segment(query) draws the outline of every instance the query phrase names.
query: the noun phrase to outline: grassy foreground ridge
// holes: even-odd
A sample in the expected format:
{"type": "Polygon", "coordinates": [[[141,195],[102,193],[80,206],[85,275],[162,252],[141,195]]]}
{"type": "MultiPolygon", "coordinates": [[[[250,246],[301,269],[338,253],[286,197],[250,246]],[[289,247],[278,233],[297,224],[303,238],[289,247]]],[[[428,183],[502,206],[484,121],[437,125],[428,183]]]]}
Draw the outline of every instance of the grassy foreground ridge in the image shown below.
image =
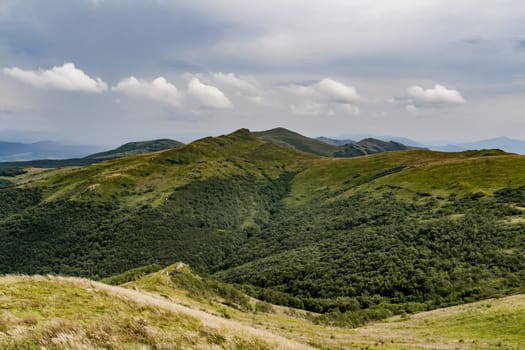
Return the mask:
{"type": "Polygon", "coordinates": [[[144,275],[119,287],[83,279],[48,276],[6,276],[0,278],[2,309],[0,317],[0,348],[5,349],[96,349],[101,348],[124,349],[316,349],[520,349],[525,339],[525,331],[522,326],[525,321],[525,299],[523,295],[490,300],[402,317],[393,318],[357,329],[335,328],[314,324],[311,319],[319,315],[308,315],[298,310],[271,305],[263,311],[255,307],[259,302],[250,298],[251,310],[240,308],[206,288],[195,289],[202,277],[195,275],[184,264],[176,264],[158,272],[144,275]],[[185,280],[185,287],[181,287],[181,280],[185,280]]]}

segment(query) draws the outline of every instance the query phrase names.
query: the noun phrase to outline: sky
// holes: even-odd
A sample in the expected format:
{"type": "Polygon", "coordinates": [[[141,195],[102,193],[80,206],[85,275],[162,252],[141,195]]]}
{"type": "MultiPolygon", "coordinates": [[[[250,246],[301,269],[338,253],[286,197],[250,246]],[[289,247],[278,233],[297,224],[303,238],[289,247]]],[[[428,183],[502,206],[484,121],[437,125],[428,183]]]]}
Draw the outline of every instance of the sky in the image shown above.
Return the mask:
{"type": "Polygon", "coordinates": [[[317,0],[253,0],[0,0],[0,139],[47,139],[78,144],[117,145],[128,141],[167,137],[187,142],[200,137],[228,133],[240,128],[255,130],[285,127],[309,136],[343,137],[358,134],[387,135],[405,137],[424,142],[464,142],[500,136],[525,139],[525,2],[521,0],[317,0]]]}

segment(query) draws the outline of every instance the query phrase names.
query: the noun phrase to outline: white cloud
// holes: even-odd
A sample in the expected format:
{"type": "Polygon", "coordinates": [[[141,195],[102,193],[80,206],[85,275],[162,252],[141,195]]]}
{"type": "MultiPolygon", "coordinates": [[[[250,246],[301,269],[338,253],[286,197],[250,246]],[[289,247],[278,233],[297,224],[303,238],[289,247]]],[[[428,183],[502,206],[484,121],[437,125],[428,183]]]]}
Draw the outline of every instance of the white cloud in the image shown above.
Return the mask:
{"type": "Polygon", "coordinates": [[[17,67],[8,68],[4,68],[3,73],[24,83],[43,89],[97,93],[104,92],[108,90],[107,84],[98,77],[92,78],[79,69],[72,63],[66,63],[62,66],[56,66],[49,70],[24,70],[17,67]]]}
{"type": "Polygon", "coordinates": [[[344,84],[330,78],[324,78],[318,82],[308,85],[291,85],[284,88],[286,90],[300,97],[313,98],[327,102],[340,103],[340,104],[353,103],[360,101],[362,99],[355,88],[344,84]]]}
{"type": "Polygon", "coordinates": [[[216,82],[229,86],[233,88],[238,91],[254,95],[259,93],[259,85],[256,79],[252,77],[248,76],[238,76],[233,73],[229,73],[225,74],[221,72],[216,73],[211,73],[211,75],[216,82]]]}
{"type": "Polygon", "coordinates": [[[163,77],[159,77],[151,81],[139,80],[132,76],[122,80],[115,86],[111,88],[114,91],[123,92],[123,93],[134,96],[138,96],[150,99],[174,107],[180,106],[181,102],[181,95],[175,85],[169,82],[163,77]]]}
{"type": "Polygon", "coordinates": [[[442,85],[436,84],[434,88],[430,89],[425,89],[419,86],[415,85],[407,88],[407,92],[410,97],[414,99],[416,103],[429,104],[440,104],[444,105],[449,104],[464,104],[466,101],[460,93],[459,91],[452,89],[448,89],[442,85]]]}
{"type": "Polygon", "coordinates": [[[319,92],[327,97],[334,102],[341,103],[352,103],[361,100],[361,98],[354,87],[346,85],[338,81],[329,78],[325,78],[318,83],[313,86],[319,92]]]}
{"type": "Polygon", "coordinates": [[[290,108],[293,113],[301,115],[317,115],[326,114],[331,115],[335,114],[334,109],[344,113],[350,113],[357,116],[360,113],[359,108],[354,104],[362,100],[355,87],[351,86],[330,78],[325,78],[317,82],[306,85],[299,85],[295,84],[286,86],[282,89],[300,99],[300,103],[291,104],[290,108]],[[330,114],[326,111],[332,111],[330,114]]]}
{"type": "Polygon", "coordinates": [[[193,77],[190,81],[188,85],[188,95],[196,99],[200,105],[200,107],[215,109],[228,109],[234,107],[230,100],[226,97],[224,93],[216,87],[211,85],[207,85],[203,83],[197,78],[193,77]]]}
{"type": "Polygon", "coordinates": [[[249,76],[240,76],[233,73],[229,73],[225,74],[221,72],[216,73],[209,73],[215,82],[222,86],[235,92],[235,95],[245,98],[249,101],[255,104],[262,104],[263,100],[263,92],[259,83],[255,77],[249,76]]]}

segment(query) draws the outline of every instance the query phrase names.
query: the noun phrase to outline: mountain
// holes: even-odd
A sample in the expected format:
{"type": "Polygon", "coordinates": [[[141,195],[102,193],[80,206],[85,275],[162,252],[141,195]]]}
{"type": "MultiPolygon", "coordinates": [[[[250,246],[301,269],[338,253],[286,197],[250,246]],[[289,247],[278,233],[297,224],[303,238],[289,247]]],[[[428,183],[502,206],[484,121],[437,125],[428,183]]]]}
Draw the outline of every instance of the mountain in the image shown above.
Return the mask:
{"type": "Polygon", "coordinates": [[[0,142],[0,162],[17,161],[24,161],[43,158],[58,159],[65,158],[80,157],[99,149],[93,146],[78,146],[66,145],[54,142],[47,141],[43,141],[29,144],[14,142],[0,142]]]}
{"type": "Polygon", "coordinates": [[[404,150],[413,149],[413,147],[409,147],[399,143],[392,141],[386,142],[381,140],[370,138],[368,138],[352,144],[345,144],[344,146],[340,146],[340,150],[334,153],[334,157],[352,157],[370,154],[372,154],[390,151],[397,151],[404,150]]]}
{"type": "Polygon", "coordinates": [[[421,311],[525,291],[525,253],[522,209],[525,205],[525,157],[494,150],[447,153],[416,149],[350,158],[322,157],[263,140],[260,135],[242,129],[228,135],[204,138],[190,144],[154,153],[124,157],[79,168],[34,170],[12,178],[12,185],[0,190],[0,273],[61,274],[101,279],[147,264],[169,265],[174,261],[185,261],[197,271],[225,282],[240,285],[247,294],[260,300],[323,314],[324,322],[357,326],[364,322],[406,312],[421,311]]]}
{"type": "Polygon", "coordinates": [[[184,145],[181,142],[169,139],[156,139],[158,140],[135,142],[130,142],[123,145],[115,149],[90,155],[84,158],[89,159],[103,160],[117,158],[126,156],[146,153],[164,150],[184,145]]]}
{"type": "Polygon", "coordinates": [[[70,166],[84,166],[100,162],[111,159],[119,158],[131,155],[135,155],[168,149],[184,145],[181,142],[168,139],[159,139],[157,140],[134,142],[127,143],[115,149],[103,152],[92,154],[82,158],[58,159],[38,159],[25,161],[9,162],[0,162],[0,176],[15,173],[19,173],[18,169],[25,167],[46,168],[58,168],[70,166]]]}
{"type": "MultiPolygon", "coordinates": [[[[504,136],[500,137],[472,142],[460,143],[438,144],[429,144],[412,140],[407,138],[390,136],[376,136],[365,134],[351,136],[358,139],[365,138],[373,138],[385,141],[393,141],[408,146],[419,148],[425,148],[436,151],[451,152],[459,152],[469,150],[492,149],[500,149],[506,152],[521,154],[525,154],[525,141],[509,138],[504,136]]],[[[326,137],[319,137],[316,139],[334,145],[341,145],[347,143],[354,143],[350,140],[344,138],[340,140],[326,137]]]]}
{"type": "Polygon", "coordinates": [[[525,141],[512,139],[505,137],[497,137],[499,138],[488,139],[475,142],[461,143],[456,145],[464,149],[495,149],[493,148],[501,149],[507,152],[515,153],[520,154],[525,154],[525,141]]]}
{"type": "Polygon", "coordinates": [[[278,128],[261,132],[255,132],[254,135],[265,141],[292,148],[296,150],[322,156],[335,157],[352,157],[389,151],[405,150],[412,148],[393,141],[387,142],[371,138],[364,139],[358,142],[347,140],[342,140],[338,141],[333,139],[324,138],[312,139],[283,128],[278,128]]]}
{"type": "Polygon", "coordinates": [[[325,143],[336,146],[343,146],[347,144],[351,144],[356,143],[356,141],[349,139],[335,139],[321,136],[316,138],[318,140],[325,143]]]}
{"type": "Polygon", "coordinates": [[[118,286],[85,279],[55,276],[30,276],[16,275],[0,276],[0,289],[2,293],[2,316],[0,320],[0,349],[33,349],[38,348],[61,349],[181,349],[357,349],[374,348],[387,350],[408,349],[490,349],[494,348],[517,349],[525,342],[525,332],[522,326],[525,321],[525,294],[390,318],[385,322],[375,322],[366,326],[353,329],[326,323],[323,315],[270,304],[249,297],[235,287],[210,278],[197,275],[185,264],[177,263],[162,269],[151,265],[127,272],[114,278],[124,280],[118,286]]]}
{"type": "Polygon", "coordinates": [[[338,147],[318,140],[306,137],[302,135],[284,128],[276,128],[266,131],[256,132],[253,134],[262,140],[283,146],[289,147],[303,152],[310,153],[322,156],[334,156],[332,155],[340,149],[338,147]]]}

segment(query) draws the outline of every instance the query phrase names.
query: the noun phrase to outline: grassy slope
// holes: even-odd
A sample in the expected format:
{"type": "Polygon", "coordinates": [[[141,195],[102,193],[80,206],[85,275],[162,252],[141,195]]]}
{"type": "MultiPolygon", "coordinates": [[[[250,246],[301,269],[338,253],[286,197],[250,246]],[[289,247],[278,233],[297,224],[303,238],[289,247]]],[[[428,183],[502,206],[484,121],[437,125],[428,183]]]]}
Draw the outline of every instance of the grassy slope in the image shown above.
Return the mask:
{"type": "MultiPolygon", "coordinates": [[[[247,263],[239,281],[246,281],[247,272],[267,272],[267,278],[281,273],[284,280],[308,278],[324,288],[319,295],[329,290],[321,283],[329,277],[339,281],[337,287],[346,292],[346,285],[361,283],[371,276],[379,278],[377,270],[385,266],[380,254],[366,275],[357,263],[379,251],[388,253],[393,248],[400,249],[386,267],[403,278],[413,271],[400,269],[401,263],[408,262],[436,273],[433,266],[417,254],[433,257],[434,246],[422,247],[415,239],[430,237],[434,232],[410,231],[413,236],[397,237],[399,217],[388,217],[390,199],[377,202],[370,215],[359,217],[359,211],[369,203],[368,198],[349,207],[344,200],[358,194],[380,198],[387,191],[410,203],[418,192],[432,195],[416,201],[438,199],[438,205],[428,210],[431,214],[440,210],[444,198],[454,193],[458,197],[481,190],[489,196],[499,188],[525,186],[525,157],[492,151],[445,153],[416,150],[388,153],[349,159],[322,158],[261,141],[246,130],[218,138],[206,138],[177,149],[105,162],[88,167],[29,173],[17,178],[19,189],[41,188],[43,202],[37,207],[28,195],[28,208],[6,219],[6,229],[22,227],[2,237],[9,243],[3,246],[4,256],[11,254],[14,262],[19,263],[29,248],[42,248],[42,256],[32,250],[31,272],[56,272],[94,276],[104,267],[104,276],[149,263],[162,263],[187,258],[202,271],[221,259],[230,264],[237,253],[231,246],[247,244],[243,252],[247,260],[232,261],[235,265],[247,263]],[[266,184],[272,184],[286,173],[296,174],[290,179],[290,191],[277,198],[275,202],[285,204],[274,213],[275,208],[261,208],[258,203],[267,191],[266,184]],[[372,232],[355,228],[364,219],[375,225],[374,218],[391,220],[392,224],[372,232]],[[186,222],[187,214],[176,211],[185,204],[193,206],[192,218],[186,222]],[[252,239],[247,239],[245,228],[260,227],[262,231],[252,239]],[[32,232],[34,213],[45,232],[32,232]],[[273,221],[277,222],[276,235],[270,236],[265,230],[273,221]],[[349,276],[350,266],[361,280],[340,280],[349,276]],[[75,214],[69,222],[54,224],[55,220],[75,214]],[[352,228],[334,230],[334,221],[352,228]],[[211,223],[206,214],[214,211],[218,214],[211,223]],[[73,227],[71,231],[61,235],[66,225],[73,227]],[[273,220],[280,210],[283,214],[280,221],[273,220]],[[103,226],[95,216],[102,211],[103,226]],[[335,256],[340,260],[327,262],[326,258],[335,256]],[[104,211],[106,205],[116,206],[110,211],[104,211]],[[419,246],[407,250],[409,242],[419,246]],[[67,245],[76,240],[80,243],[76,246],[67,245]],[[338,207],[329,207],[330,203],[342,204],[338,207]],[[110,265],[123,260],[123,265],[110,265]],[[341,211],[332,216],[334,208],[341,211]]],[[[517,212],[509,219],[515,231],[511,231],[504,225],[486,233],[483,240],[463,235],[462,240],[471,242],[484,253],[488,250],[476,245],[488,241],[493,232],[507,235],[492,239],[502,241],[504,245],[486,255],[490,260],[479,262],[483,257],[460,256],[463,260],[449,264],[449,251],[443,251],[443,266],[439,272],[467,268],[469,278],[478,275],[481,281],[488,280],[471,267],[494,267],[490,281],[497,288],[501,283],[500,267],[506,273],[510,264],[513,269],[523,262],[520,222],[522,214],[517,212]]],[[[472,248],[453,240],[455,225],[450,229],[433,224],[429,219],[426,226],[440,228],[432,243],[447,240],[459,248],[451,257],[457,257],[472,248]]],[[[415,217],[410,223],[418,226],[426,217],[415,217]]],[[[284,291],[289,285],[269,285],[284,291]]],[[[425,269],[422,274],[424,278],[430,274],[425,269]]],[[[21,264],[20,272],[29,267],[21,264]]]]}
{"type": "Polygon", "coordinates": [[[34,276],[0,276],[0,298],[2,305],[0,316],[0,347],[7,349],[32,349],[40,345],[50,349],[93,349],[99,347],[121,349],[176,349],[181,348],[204,349],[217,347],[229,349],[304,349],[311,347],[325,349],[519,349],[525,341],[525,295],[490,300],[396,318],[355,329],[335,328],[317,325],[307,320],[301,311],[274,306],[271,313],[244,311],[226,305],[216,298],[202,298],[173,283],[171,274],[183,274],[194,280],[200,280],[183,265],[177,264],[124,285],[125,289],[83,279],[34,276]]]}
{"type": "Polygon", "coordinates": [[[42,277],[6,276],[0,278],[2,309],[0,317],[0,348],[5,349],[34,349],[38,347],[44,347],[48,349],[94,349],[103,348],[126,349],[213,349],[218,347],[228,349],[307,349],[308,347],[267,332],[224,319],[199,310],[192,309],[166,300],[162,297],[106,285],[88,280],[56,277],[42,277]]]}
{"type": "Polygon", "coordinates": [[[517,187],[525,184],[525,157],[517,155],[512,155],[495,151],[471,151],[456,153],[437,152],[422,150],[409,150],[405,151],[392,152],[347,159],[331,158],[312,161],[308,167],[294,178],[293,187],[289,204],[293,203],[302,198],[309,198],[316,194],[325,198],[339,195],[343,192],[355,193],[368,191],[388,186],[400,194],[406,193],[427,192],[437,195],[447,195],[454,193],[459,195],[471,192],[484,191],[489,194],[504,187],[517,187]]]}

